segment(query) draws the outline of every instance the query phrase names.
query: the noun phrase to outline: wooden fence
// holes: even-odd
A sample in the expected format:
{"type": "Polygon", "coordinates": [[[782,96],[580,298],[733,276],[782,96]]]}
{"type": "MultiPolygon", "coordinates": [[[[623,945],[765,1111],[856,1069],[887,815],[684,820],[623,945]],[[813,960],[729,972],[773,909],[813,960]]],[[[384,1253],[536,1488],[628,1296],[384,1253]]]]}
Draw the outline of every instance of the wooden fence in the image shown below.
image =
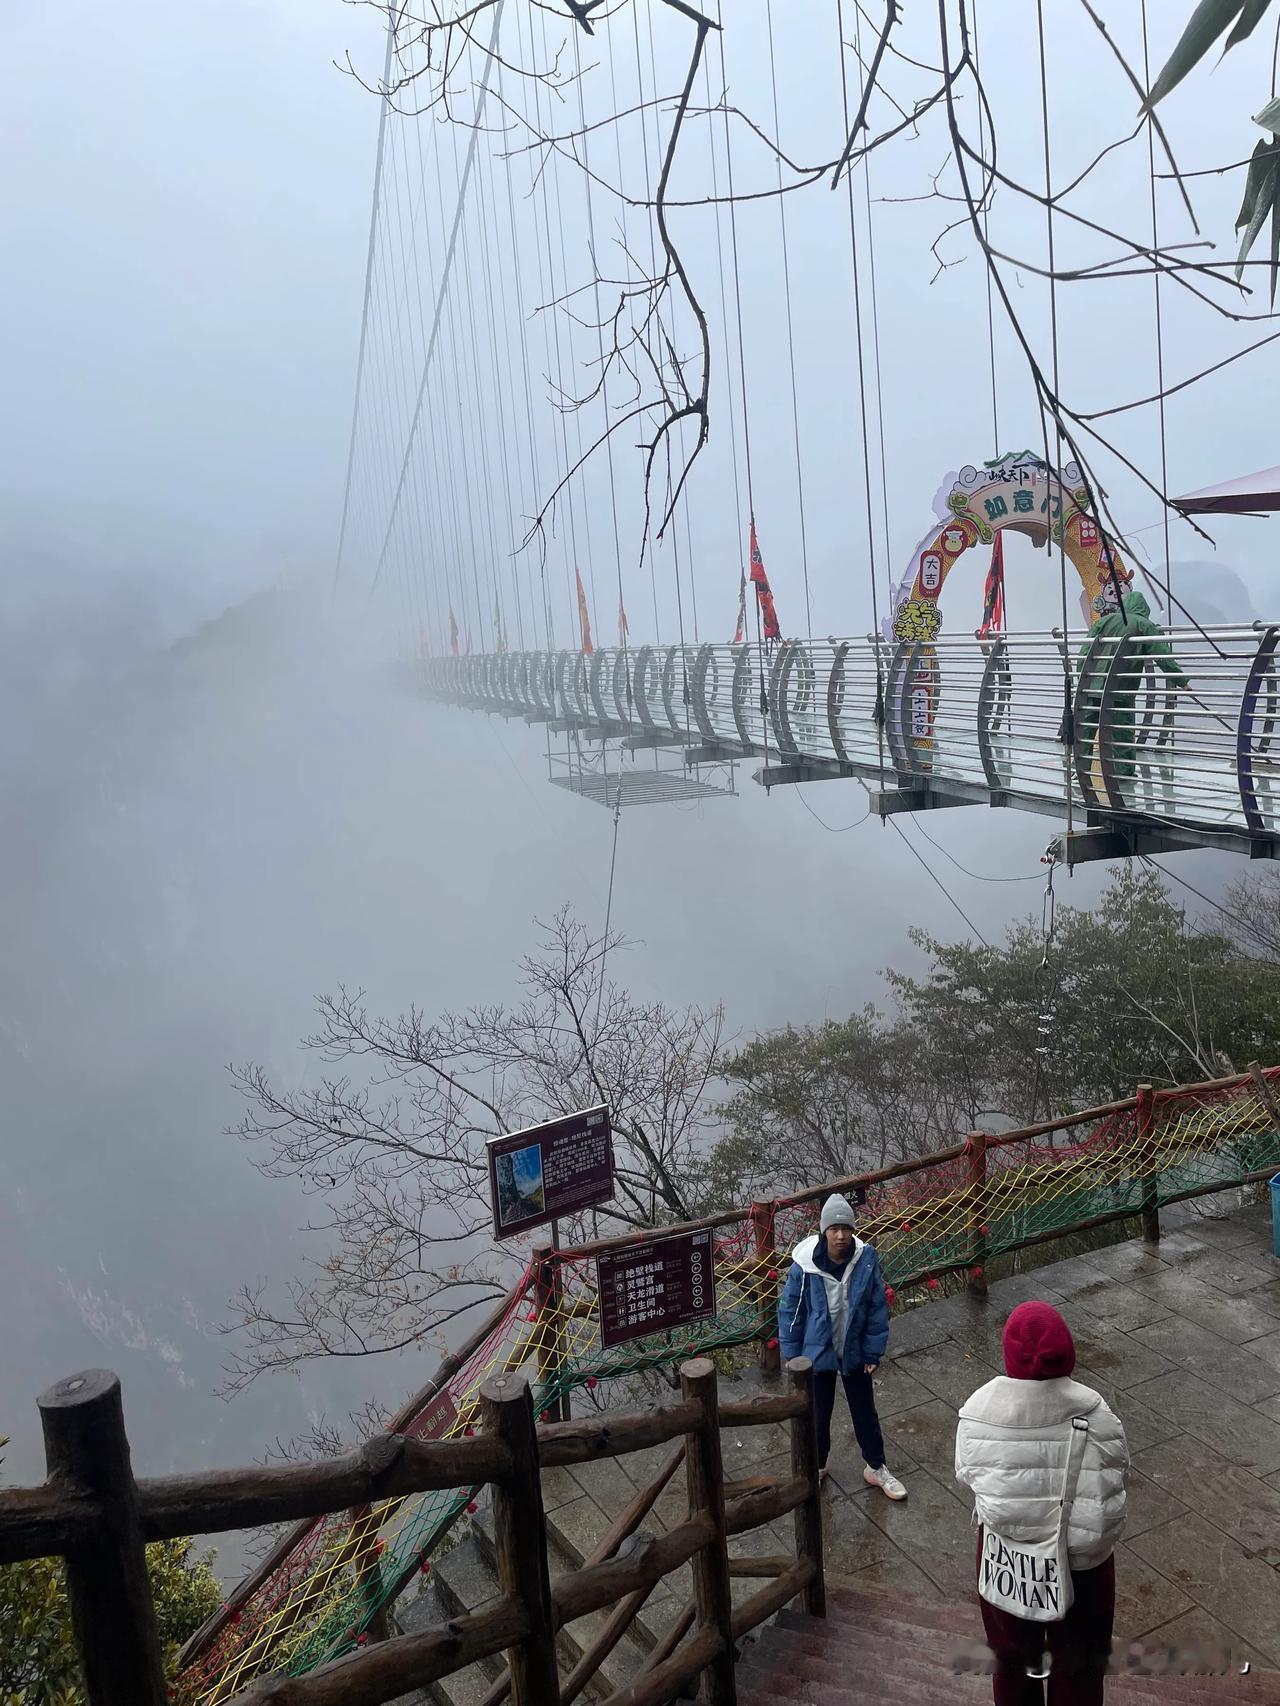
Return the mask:
{"type": "MultiPolygon", "coordinates": [[[[698,1357],[679,1369],[679,1401],[646,1412],[536,1425],[531,1390],[523,1374],[494,1375],[480,1388],[481,1427],[474,1437],[426,1442],[390,1432],[339,1459],[297,1466],[248,1468],[134,1480],[118,1378],[108,1371],[87,1371],[61,1381],[39,1399],[49,1477],[41,1487],[0,1490],[0,1564],[55,1554],[64,1559],[71,1615],[89,1706],[165,1706],[168,1696],[146,1568],[145,1543],[362,1509],[373,1517],[379,1502],[435,1489],[490,1487],[500,1596],[438,1629],[408,1636],[375,1631],[363,1648],[300,1676],[262,1675],[234,1697],[234,1706],[376,1706],[505,1650],[509,1665],[488,1696],[518,1706],[571,1706],[663,1576],[691,1564],[693,1598],[631,1684],[611,1698],[610,1706],[657,1706],[699,1676],[708,1706],[733,1706],[735,1643],[793,1599],[814,1615],[825,1611],[818,1470],[810,1364],[799,1358],[788,1367],[788,1391],[720,1403],[714,1364],[698,1357]],[[623,1455],[678,1441],[651,1485],[638,1494],[585,1565],[551,1581],[540,1471],[623,1455]],[[784,1423],[791,1429],[791,1476],[725,1482],[720,1429],[784,1423]],[[796,1554],[737,1561],[728,1556],[728,1539],[792,1513],[796,1554]],[[555,1637],[562,1626],[610,1605],[615,1610],[563,1685],[558,1674],[555,1637]],[[637,1530],[682,1461],[689,1491],[686,1520],[660,1536],[637,1530]],[[735,1609],[730,1588],[733,1573],[769,1578],[735,1609]]],[[[354,1551],[349,1565],[359,1578],[368,1563],[354,1551]]]]}
{"type": "MultiPolygon", "coordinates": [[[[790,1239],[815,1222],[818,1202],[833,1190],[870,1193],[861,1219],[897,1292],[960,1274],[976,1294],[985,1292],[987,1263],[992,1257],[1140,1214],[1146,1237],[1159,1238],[1159,1205],[1266,1178],[1280,1166],[1280,1068],[1251,1064],[1246,1073],[1157,1091],[1146,1085],[1119,1101],[998,1134],[976,1131],[949,1148],[660,1231],[665,1233],[709,1230],[728,1252],[719,1275],[746,1305],[730,1336],[699,1340],[680,1355],[755,1340],[763,1367],[777,1369],[776,1302],[790,1239]],[[1040,1214],[1001,1212],[1012,1176],[1028,1183],[1016,1202],[1031,1204],[1040,1185],[1060,1189],[1061,1195],[1040,1214]],[[1116,1190],[1081,1214],[1082,1194],[1071,1187],[1101,1167],[1112,1175],[1116,1190]],[[1167,1171],[1172,1157],[1199,1155],[1200,1171],[1167,1171]],[[1254,1152],[1245,1160],[1232,1152],[1240,1134],[1252,1132],[1254,1152]],[[909,1227],[899,1203],[910,1198],[909,1227]],[[1100,1132],[1105,1147],[1091,1148],[1100,1132]]],[[[581,1354],[583,1334],[595,1342],[595,1306],[580,1282],[595,1255],[645,1241],[653,1232],[637,1231],[558,1250],[536,1250],[527,1271],[392,1419],[390,1432],[412,1434],[442,1396],[452,1395],[458,1431],[484,1375],[536,1366],[540,1409],[549,1416],[564,1414],[571,1383],[611,1379],[613,1365],[581,1354]]],[[[183,1649],[184,1667],[204,1666],[210,1683],[201,1698],[217,1706],[228,1697],[220,1675],[239,1658],[218,1659],[220,1648],[253,1645],[261,1608],[273,1604],[294,1565],[314,1539],[315,1517],[308,1515],[286,1534],[183,1649]]],[[[419,1569],[417,1539],[382,1581],[383,1601],[393,1600],[419,1569]]],[[[356,1504],[351,1540],[334,1540],[337,1550],[376,1541],[379,1511],[366,1518],[356,1504]]],[[[464,1492],[425,1537],[428,1548],[438,1544],[466,1506],[464,1492]]],[[[354,1611],[337,1626],[379,1632],[376,1613],[366,1614],[353,1598],[354,1611]]]]}

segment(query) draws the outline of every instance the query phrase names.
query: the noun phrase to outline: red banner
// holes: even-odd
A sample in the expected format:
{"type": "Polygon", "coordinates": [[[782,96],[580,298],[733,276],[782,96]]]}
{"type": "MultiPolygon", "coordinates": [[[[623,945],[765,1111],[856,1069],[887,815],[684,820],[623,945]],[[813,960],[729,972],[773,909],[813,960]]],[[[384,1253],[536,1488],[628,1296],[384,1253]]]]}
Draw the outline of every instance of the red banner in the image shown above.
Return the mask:
{"type": "Polygon", "coordinates": [[[586,596],[580,572],[575,570],[581,634],[581,648],[583,653],[589,655],[594,652],[586,596]]]}

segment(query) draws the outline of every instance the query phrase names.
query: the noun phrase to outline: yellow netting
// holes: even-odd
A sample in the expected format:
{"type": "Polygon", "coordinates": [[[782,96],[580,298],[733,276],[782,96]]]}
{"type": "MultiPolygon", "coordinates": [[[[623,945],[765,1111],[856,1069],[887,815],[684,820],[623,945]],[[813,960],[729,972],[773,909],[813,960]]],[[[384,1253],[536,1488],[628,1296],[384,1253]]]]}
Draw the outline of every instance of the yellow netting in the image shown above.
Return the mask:
{"type": "MultiPolygon", "coordinates": [[[[1263,1168],[1280,1167],[1280,1139],[1270,1085],[1280,1085],[1280,1067],[1265,1073],[1266,1091],[1249,1078],[1205,1091],[1172,1091],[1068,1130],[990,1147],[980,1168],[971,1153],[871,1187],[859,1220],[859,1234],[876,1247],[891,1293],[908,1286],[938,1287],[940,1275],[975,1265],[1095,1216],[1134,1214],[1209,1187],[1227,1188],[1263,1168]]],[[[754,1205],[715,1229],[716,1314],[713,1320],[602,1349],[596,1310],[596,1258],[567,1249],[557,1253],[550,1295],[527,1269],[501,1320],[440,1393],[428,1400],[402,1431],[422,1437],[457,1437],[476,1426],[478,1390],[488,1375],[527,1367],[539,1406],[550,1406],[566,1391],[681,1360],[694,1353],[771,1337],[775,1330],[776,1301],[792,1244],[816,1225],[817,1202],[754,1205]]],[[[417,1568],[428,1569],[430,1549],[470,1500],[466,1493],[437,1492],[384,1503],[372,1512],[331,1516],[314,1522],[238,1613],[226,1615],[212,1645],[179,1678],[174,1697],[193,1706],[218,1706],[270,1669],[297,1674],[362,1643],[371,1618],[417,1568]]]]}

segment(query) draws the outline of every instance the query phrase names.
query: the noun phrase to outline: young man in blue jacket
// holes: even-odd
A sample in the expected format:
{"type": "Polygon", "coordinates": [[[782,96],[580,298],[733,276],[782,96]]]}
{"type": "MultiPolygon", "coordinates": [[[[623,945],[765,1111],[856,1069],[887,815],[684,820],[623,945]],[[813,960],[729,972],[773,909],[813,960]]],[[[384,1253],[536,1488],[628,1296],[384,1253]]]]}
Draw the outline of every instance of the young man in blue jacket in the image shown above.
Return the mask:
{"type": "Polygon", "coordinates": [[[784,1361],[802,1355],[813,1364],[818,1453],[822,1476],[826,1476],[837,1376],[843,1384],[857,1441],[865,1460],[864,1480],[896,1501],[907,1498],[907,1489],[886,1467],[882,1432],[875,1405],[872,1378],[888,1346],[889,1318],[885,1288],[876,1252],[855,1235],[853,1209],[843,1196],[833,1193],[822,1206],[819,1234],[803,1239],[792,1252],[793,1261],[779,1301],[779,1345],[784,1361]]]}

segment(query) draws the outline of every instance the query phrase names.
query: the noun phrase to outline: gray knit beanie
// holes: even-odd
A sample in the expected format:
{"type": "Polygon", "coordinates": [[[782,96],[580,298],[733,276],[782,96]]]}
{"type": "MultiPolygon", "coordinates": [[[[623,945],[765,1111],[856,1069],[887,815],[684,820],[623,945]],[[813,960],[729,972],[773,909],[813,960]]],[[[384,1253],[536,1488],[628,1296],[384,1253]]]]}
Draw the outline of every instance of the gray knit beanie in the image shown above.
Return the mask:
{"type": "Polygon", "coordinates": [[[854,1211],[846,1198],[838,1193],[834,1193],[827,1198],[822,1207],[820,1219],[820,1231],[824,1233],[833,1226],[845,1226],[852,1228],[855,1223],[854,1211]]]}

